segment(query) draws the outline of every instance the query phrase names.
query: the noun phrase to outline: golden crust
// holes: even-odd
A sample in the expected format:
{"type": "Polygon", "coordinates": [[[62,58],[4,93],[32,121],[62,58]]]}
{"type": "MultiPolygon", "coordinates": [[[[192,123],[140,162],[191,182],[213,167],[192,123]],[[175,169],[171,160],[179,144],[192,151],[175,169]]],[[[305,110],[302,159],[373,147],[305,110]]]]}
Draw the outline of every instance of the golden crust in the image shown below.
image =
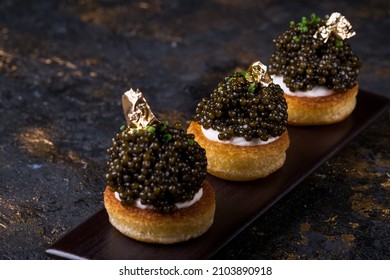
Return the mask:
{"type": "Polygon", "coordinates": [[[149,209],[141,209],[134,206],[123,206],[118,199],[115,198],[115,194],[107,186],[104,192],[104,204],[108,214],[110,223],[123,234],[134,239],[145,242],[152,243],[170,244],[185,241],[199,236],[208,230],[213,223],[215,210],[215,194],[208,182],[204,180],[203,187],[203,194],[199,201],[188,207],[179,209],[173,213],[165,214],[149,209]]]}
{"type": "Polygon", "coordinates": [[[206,138],[203,133],[200,125],[196,122],[191,122],[188,128],[187,133],[195,134],[195,139],[206,151],[206,155],[208,163],[207,169],[210,174],[223,179],[234,181],[247,181],[265,177],[278,169],[284,164],[286,156],[286,151],[289,145],[289,138],[287,130],[276,140],[266,145],[248,146],[240,146],[212,141],[206,138]]]}
{"type": "Polygon", "coordinates": [[[334,123],[342,121],[350,115],[356,106],[356,96],[358,92],[358,84],[345,92],[338,92],[328,96],[318,97],[300,97],[284,94],[288,107],[288,123],[292,125],[321,125],[334,123]]]}

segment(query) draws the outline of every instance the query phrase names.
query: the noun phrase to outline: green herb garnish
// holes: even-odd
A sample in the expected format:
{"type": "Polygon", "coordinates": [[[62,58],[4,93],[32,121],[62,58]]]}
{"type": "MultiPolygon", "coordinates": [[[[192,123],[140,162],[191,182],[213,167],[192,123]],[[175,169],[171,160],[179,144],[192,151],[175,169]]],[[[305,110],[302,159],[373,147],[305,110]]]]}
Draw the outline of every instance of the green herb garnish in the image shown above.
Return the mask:
{"type": "Polygon", "coordinates": [[[336,39],[335,44],[337,47],[342,47],[343,45],[343,40],[339,39],[336,39]]]}
{"type": "Polygon", "coordinates": [[[161,132],[166,130],[168,126],[169,122],[168,124],[168,121],[163,121],[162,123],[162,127],[161,125],[160,130],[161,132]]]}
{"type": "Polygon", "coordinates": [[[155,131],[155,127],[151,126],[147,126],[146,129],[149,133],[153,134],[155,131]]]}
{"type": "Polygon", "coordinates": [[[321,22],[321,18],[319,17],[314,13],[312,13],[310,17],[310,22],[313,23],[317,23],[321,22]]]}
{"type": "Polygon", "coordinates": [[[171,140],[172,140],[173,136],[169,133],[167,133],[163,135],[163,139],[167,142],[171,140]]]}
{"type": "Polygon", "coordinates": [[[249,87],[248,86],[248,91],[249,93],[253,93],[255,91],[256,87],[256,83],[251,83],[249,87]]]}
{"type": "MultiPolygon", "coordinates": [[[[302,17],[302,18],[301,22],[297,24],[298,28],[301,32],[308,32],[309,27],[307,26],[314,23],[318,23],[322,21],[321,20],[315,13],[312,13],[310,17],[310,19],[305,18],[307,17],[302,17]]],[[[291,24],[290,22],[290,26],[293,26],[291,24]]]]}

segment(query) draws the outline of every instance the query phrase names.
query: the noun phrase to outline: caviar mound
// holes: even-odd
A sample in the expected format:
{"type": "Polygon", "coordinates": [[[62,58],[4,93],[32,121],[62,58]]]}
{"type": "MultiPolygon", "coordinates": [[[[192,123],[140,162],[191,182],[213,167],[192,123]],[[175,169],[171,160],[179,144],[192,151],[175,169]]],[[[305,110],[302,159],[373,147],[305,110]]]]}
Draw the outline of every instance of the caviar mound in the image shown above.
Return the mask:
{"type": "Polygon", "coordinates": [[[219,132],[218,136],[219,140],[228,140],[234,137],[244,137],[246,141],[250,141],[256,138],[266,141],[270,138],[279,136],[286,130],[287,120],[287,105],[283,95],[283,91],[280,86],[272,83],[267,86],[262,85],[262,83],[253,81],[250,71],[241,71],[227,77],[218,85],[209,98],[203,98],[201,102],[197,105],[196,111],[193,119],[206,129],[213,129],[219,132]]]}
{"type": "Polygon", "coordinates": [[[201,187],[206,176],[207,161],[204,150],[194,140],[194,136],[186,134],[179,123],[171,127],[165,122],[159,122],[144,129],[125,128],[112,139],[112,146],[108,149],[109,159],[107,166],[106,180],[111,192],[118,192],[122,206],[130,206],[137,202],[143,205],[151,206],[154,210],[164,213],[174,212],[177,208],[176,203],[192,200],[201,187]]]}
{"type": "Polygon", "coordinates": [[[201,127],[198,123],[193,121],[188,128],[188,132],[194,134],[198,143],[205,148],[208,161],[208,172],[215,176],[226,180],[235,181],[249,181],[265,177],[282,167],[286,158],[286,151],[290,143],[287,130],[276,140],[265,145],[247,146],[240,146],[212,141],[205,137],[202,132],[201,127]]]}
{"type": "Polygon", "coordinates": [[[343,92],[356,86],[361,63],[358,57],[353,51],[350,44],[346,39],[342,40],[333,34],[326,40],[319,38],[315,38],[315,33],[322,27],[326,25],[326,19],[321,19],[314,14],[309,18],[303,17],[300,23],[291,22],[289,28],[284,32],[274,39],[276,50],[271,56],[269,63],[268,71],[272,75],[282,76],[284,82],[291,92],[298,91],[305,91],[310,90],[317,86],[323,86],[336,92],[343,92]]]}
{"type": "Polygon", "coordinates": [[[164,244],[170,244],[185,241],[199,236],[206,232],[213,224],[215,209],[215,194],[208,182],[204,181],[202,187],[203,193],[201,198],[194,204],[188,207],[179,209],[172,213],[166,213],[155,211],[151,209],[141,209],[135,206],[124,206],[115,196],[110,189],[108,186],[104,193],[104,202],[109,218],[110,223],[120,232],[126,236],[142,242],[164,244]]]}

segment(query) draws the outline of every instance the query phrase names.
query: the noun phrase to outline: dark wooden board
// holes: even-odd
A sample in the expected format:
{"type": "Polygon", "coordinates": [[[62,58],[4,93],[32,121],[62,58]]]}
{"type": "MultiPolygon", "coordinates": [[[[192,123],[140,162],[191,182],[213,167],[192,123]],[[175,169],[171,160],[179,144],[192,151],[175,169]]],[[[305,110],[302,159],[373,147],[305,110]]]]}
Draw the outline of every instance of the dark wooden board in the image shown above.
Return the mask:
{"type": "Polygon", "coordinates": [[[46,250],[47,254],[55,258],[76,259],[206,259],[210,257],[291,190],[328,159],[335,155],[344,146],[390,107],[390,100],[382,96],[359,90],[357,106],[352,115],[342,122],[337,124],[322,126],[299,127],[289,126],[290,143],[285,164],[281,169],[266,178],[250,182],[232,182],[219,179],[210,175],[208,179],[216,193],[216,211],[214,223],[208,232],[198,238],[185,242],[172,245],[158,245],[139,242],[126,237],[121,234],[110,225],[105,209],[99,211],[53,244],[46,250]]]}

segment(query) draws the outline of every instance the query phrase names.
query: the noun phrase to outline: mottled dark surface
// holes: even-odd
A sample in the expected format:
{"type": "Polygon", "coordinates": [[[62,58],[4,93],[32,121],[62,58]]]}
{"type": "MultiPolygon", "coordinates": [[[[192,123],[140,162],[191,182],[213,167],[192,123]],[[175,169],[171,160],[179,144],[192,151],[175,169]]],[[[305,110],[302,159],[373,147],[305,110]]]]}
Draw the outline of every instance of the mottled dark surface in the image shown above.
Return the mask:
{"type": "MultiPolygon", "coordinates": [[[[298,1],[230,1],[226,0],[202,1],[134,1],[83,0],[53,1],[48,0],[26,1],[0,1],[0,259],[46,259],[45,248],[103,206],[102,196],[107,148],[113,135],[124,121],[120,101],[121,94],[130,87],[140,88],[149,101],[154,111],[172,120],[188,120],[200,98],[207,95],[224,76],[238,66],[247,67],[254,59],[266,62],[273,50],[272,38],[278,35],[291,21],[315,12],[321,16],[338,10],[349,19],[358,33],[350,42],[363,63],[359,80],[361,88],[390,97],[390,67],[389,54],[390,4],[386,1],[298,1]]],[[[220,259],[390,259],[390,124],[388,114],[377,121],[238,236],[214,257],[220,259]]]]}

